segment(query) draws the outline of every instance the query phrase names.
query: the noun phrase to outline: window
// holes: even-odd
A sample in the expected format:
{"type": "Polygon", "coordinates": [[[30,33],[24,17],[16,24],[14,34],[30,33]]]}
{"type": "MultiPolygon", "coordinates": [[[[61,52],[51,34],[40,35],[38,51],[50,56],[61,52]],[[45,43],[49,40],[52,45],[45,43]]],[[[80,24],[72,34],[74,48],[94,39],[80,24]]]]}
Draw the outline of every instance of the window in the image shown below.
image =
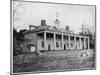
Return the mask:
{"type": "Polygon", "coordinates": [[[71,47],[73,47],[73,43],[71,43],[71,47]]]}
{"type": "Polygon", "coordinates": [[[44,41],[41,42],[41,47],[44,48],[44,41]]]}
{"type": "Polygon", "coordinates": [[[57,41],[56,43],[56,47],[59,47],[59,45],[57,41]]]}
{"type": "Polygon", "coordinates": [[[69,49],[69,44],[67,42],[67,46],[69,49]]]}

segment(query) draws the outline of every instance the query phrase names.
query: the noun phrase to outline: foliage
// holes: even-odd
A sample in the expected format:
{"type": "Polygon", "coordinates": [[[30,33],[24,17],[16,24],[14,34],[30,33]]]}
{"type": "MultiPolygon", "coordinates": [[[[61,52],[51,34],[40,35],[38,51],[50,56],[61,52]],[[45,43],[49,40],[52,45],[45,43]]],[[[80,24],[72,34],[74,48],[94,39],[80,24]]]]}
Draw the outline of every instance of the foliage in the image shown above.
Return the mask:
{"type": "Polygon", "coordinates": [[[25,41],[23,32],[27,30],[22,30],[19,32],[15,31],[17,30],[13,28],[13,54],[14,56],[17,55],[21,54],[23,52],[21,46],[21,44],[25,41]]]}
{"type": "Polygon", "coordinates": [[[91,26],[91,28],[87,25],[82,25],[81,32],[78,33],[81,35],[90,37],[89,38],[90,44],[90,48],[93,49],[94,49],[95,45],[95,41],[94,37],[95,33],[95,29],[94,31],[95,28],[92,28],[91,26]]]}

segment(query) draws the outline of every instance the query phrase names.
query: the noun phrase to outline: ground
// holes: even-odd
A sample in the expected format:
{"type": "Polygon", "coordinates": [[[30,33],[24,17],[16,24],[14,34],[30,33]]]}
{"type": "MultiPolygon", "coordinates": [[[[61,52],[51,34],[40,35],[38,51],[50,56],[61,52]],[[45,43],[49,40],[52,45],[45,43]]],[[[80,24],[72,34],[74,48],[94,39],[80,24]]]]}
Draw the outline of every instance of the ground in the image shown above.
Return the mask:
{"type": "Polygon", "coordinates": [[[93,53],[93,51],[91,50],[76,50],[72,51],[48,51],[40,53],[40,52],[36,54],[37,53],[25,54],[24,54],[14,57],[13,67],[13,71],[14,73],[19,72],[29,72],[44,71],[50,71],[54,70],[52,71],[63,70],[67,70],[65,71],[70,70],[81,69],[85,69],[89,68],[90,69],[94,68],[93,53]]]}

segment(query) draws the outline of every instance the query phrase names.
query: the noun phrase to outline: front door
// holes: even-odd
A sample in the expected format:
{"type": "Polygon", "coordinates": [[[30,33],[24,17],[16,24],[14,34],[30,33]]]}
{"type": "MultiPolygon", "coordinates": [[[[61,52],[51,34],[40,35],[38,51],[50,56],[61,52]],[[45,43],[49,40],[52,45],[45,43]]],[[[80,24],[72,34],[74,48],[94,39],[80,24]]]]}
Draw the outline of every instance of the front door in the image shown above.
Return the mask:
{"type": "Polygon", "coordinates": [[[66,50],[66,45],[64,43],[64,50],[66,50]]]}
{"type": "Polygon", "coordinates": [[[48,45],[48,51],[50,51],[50,45],[48,45]]]}

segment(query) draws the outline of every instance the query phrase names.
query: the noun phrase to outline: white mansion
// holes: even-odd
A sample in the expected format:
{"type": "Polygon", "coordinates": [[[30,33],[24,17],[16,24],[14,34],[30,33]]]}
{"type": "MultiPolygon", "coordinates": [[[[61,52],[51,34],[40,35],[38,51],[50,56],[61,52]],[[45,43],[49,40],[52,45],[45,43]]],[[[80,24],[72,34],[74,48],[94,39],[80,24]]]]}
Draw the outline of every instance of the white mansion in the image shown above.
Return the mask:
{"type": "MultiPolygon", "coordinates": [[[[54,26],[51,26],[46,24],[46,20],[41,20],[41,25],[37,26],[30,25],[29,27],[30,29],[28,31],[24,32],[25,38],[28,39],[25,44],[24,47],[24,48],[30,52],[30,51],[33,52],[35,50],[44,50],[48,51],[55,50],[78,50],[78,49],[82,50],[80,49],[84,50],[89,49],[89,37],[83,36],[76,34],[72,33],[69,29],[69,26],[68,26],[64,29],[59,28],[54,26]]],[[[55,24],[59,24],[59,20],[57,19],[56,18],[55,24]]]]}

